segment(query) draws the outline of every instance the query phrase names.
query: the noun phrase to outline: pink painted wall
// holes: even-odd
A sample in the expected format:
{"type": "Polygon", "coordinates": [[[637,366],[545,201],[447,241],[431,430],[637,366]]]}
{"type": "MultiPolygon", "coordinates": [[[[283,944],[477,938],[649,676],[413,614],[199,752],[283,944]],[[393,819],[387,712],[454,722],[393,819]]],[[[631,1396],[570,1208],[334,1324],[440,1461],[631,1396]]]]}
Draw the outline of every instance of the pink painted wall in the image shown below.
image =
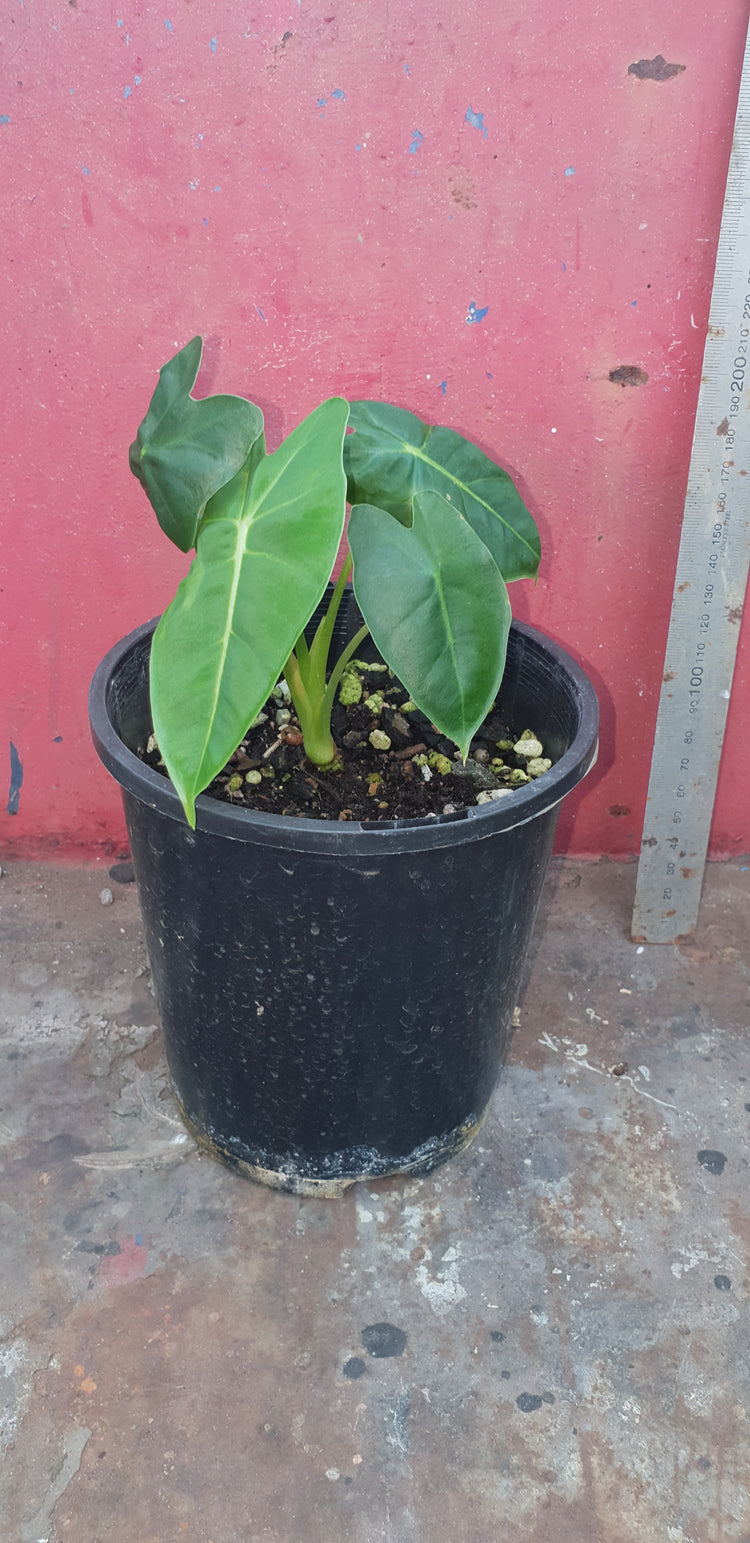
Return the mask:
{"type": "MultiPolygon", "coordinates": [[[[12,740],[24,767],[16,814],[0,814],[3,841],[19,852],[89,850],[123,840],[118,795],[90,749],[85,704],[88,677],[110,643],[164,606],[185,563],[165,542],[127,465],[127,448],[165,358],[198,330],[208,338],[202,387],[248,393],[265,409],[271,446],[326,394],[381,396],[472,435],[514,473],[541,526],[545,548],[540,583],[513,586],[516,612],[570,647],[599,685],[603,711],[602,758],[584,793],[564,811],[560,844],[580,854],[637,852],[747,11],[746,0],[633,0],[626,6],[527,0],[403,0],[397,5],[356,0],[1,0],[0,154],[2,167],[3,543],[0,757],[4,809],[12,740]],[[666,80],[638,79],[628,66],[659,55],[683,68],[666,80]],[[638,387],[612,383],[610,370],[634,364],[649,377],[638,387]]],[[[750,748],[740,703],[750,670],[747,628],[741,649],[714,825],[714,856],[750,847],[750,807],[739,769],[750,748]]]]}

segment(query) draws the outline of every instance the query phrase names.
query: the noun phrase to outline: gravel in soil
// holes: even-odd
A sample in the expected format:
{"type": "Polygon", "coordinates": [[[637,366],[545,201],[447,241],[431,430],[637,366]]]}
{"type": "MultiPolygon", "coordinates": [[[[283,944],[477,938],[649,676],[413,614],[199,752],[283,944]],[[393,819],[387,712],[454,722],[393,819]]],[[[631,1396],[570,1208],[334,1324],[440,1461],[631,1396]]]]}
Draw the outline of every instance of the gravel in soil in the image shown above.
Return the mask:
{"type": "MultiPolygon", "coordinates": [[[[299,724],[282,681],[223,770],[204,791],[210,798],[276,815],[338,821],[378,822],[449,814],[506,795],[530,781],[529,765],[541,776],[551,763],[541,763],[542,749],[534,726],[523,731],[535,752],[533,757],[515,752],[519,737],[494,707],[472,742],[465,767],[454,744],[443,736],[411,702],[405,689],[384,665],[354,662],[342,681],[344,695],[354,696],[361,686],[360,700],[343,703],[337,700],[332,713],[332,731],[339,757],[334,769],[324,771],[306,761],[299,724]]],[[[167,775],[153,735],[141,757],[155,769],[167,775]]]]}

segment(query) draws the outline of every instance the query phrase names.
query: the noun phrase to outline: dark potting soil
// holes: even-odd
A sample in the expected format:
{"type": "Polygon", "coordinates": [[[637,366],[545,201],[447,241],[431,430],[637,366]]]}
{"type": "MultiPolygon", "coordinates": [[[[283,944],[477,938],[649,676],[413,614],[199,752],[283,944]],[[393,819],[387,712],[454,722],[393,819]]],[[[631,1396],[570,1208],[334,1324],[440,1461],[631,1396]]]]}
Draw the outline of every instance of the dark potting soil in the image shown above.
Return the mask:
{"type": "MultiPolygon", "coordinates": [[[[326,820],[369,822],[434,816],[474,805],[479,794],[501,789],[511,791],[530,763],[511,749],[520,737],[494,707],[473,739],[465,768],[454,744],[441,735],[418,709],[401,710],[409,701],[407,691],[386,667],[363,664],[356,670],[363,687],[361,701],[347,706],[337,701],[332,712],[332,733],[342,763],[334,770],[324,771],[306,761],[299,724],[290,701],[270,697],[258,719],[224,768],[204,792],[212,798],[272,814],[326,820]],[[391,745],[383,750],[370,741],[374,730],[386,735],[391,745]],[[371,698],[382,693],[382,703],[371,698]]],[[[141,758],[166,776],[153,736],[141,758]]],[[[522,725],[538,738],[537,725],[522,725]]]]}

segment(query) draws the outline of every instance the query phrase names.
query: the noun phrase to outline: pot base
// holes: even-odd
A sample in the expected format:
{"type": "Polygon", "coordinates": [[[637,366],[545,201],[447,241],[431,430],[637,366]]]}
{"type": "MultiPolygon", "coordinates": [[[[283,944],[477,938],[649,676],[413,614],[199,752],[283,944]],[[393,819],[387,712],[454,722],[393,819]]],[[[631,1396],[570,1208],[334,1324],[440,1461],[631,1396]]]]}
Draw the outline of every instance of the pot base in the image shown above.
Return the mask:
{"type": "Polygon", "coordinates": [[[179,1115],[200,1151],[246,1179],[276,1190],[321,1199],[339,1199],[356,1183],[396,1177],[421,1177],[446,1162],[471,1144],[485,1122],[489,1111],[489,1103],[478,1117],[468,1119],[448,1133],[424,1143],[402,1159],[384,1158],[373,1150],[368,1154],[364,1148],[352,1154],[336,1154],[319,1162],[318,1168],[331,1170],[327,1175],[315,1176],[313,1159],[304,1166],[290,1159],[274,1167],[244,1159],[213,1138],[191,1120],[175,1093],[179,1115]]]}

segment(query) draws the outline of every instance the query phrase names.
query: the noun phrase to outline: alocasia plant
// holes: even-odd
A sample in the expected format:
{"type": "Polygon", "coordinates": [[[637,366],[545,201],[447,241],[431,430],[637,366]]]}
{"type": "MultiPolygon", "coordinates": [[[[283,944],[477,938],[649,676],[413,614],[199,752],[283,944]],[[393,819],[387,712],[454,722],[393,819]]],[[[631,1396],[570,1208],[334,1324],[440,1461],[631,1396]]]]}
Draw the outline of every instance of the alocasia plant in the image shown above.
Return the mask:
{"type": "Polygon", "coordinates": [[[322,769],[336,762],[330,715],[341,673],[367,633],[421,710],[466,758],[471,739],[486,715],[502,680],[511,614],[506,582],[537,573],[541,548],[536,527],[509,476],[475,445],[447,427],[429,427],[407,411],[387,404],[330,398],[306,417],[273,454],[266,453],[262,413],[251,402],[236,396],[191,397],[203,350],[197,336],[163,366],[149,409],[130,451],[130,467],[143,484],[164,532],[183,552],[196,548],[192,564],[154,632],[150,666],[152,713],[159,750],[193,827],[196,797],[222,769],[282,674],[287,681],[301,726],[307,758],[322,769]],[[330,669],[329,652],[336,614],[350,575],[365,625],[330,669]],[[344,534],[347,499],[352,506],[347,533],[349,550],[326,612],[308,648],[303,631],[326,589],[344,534]]]}

